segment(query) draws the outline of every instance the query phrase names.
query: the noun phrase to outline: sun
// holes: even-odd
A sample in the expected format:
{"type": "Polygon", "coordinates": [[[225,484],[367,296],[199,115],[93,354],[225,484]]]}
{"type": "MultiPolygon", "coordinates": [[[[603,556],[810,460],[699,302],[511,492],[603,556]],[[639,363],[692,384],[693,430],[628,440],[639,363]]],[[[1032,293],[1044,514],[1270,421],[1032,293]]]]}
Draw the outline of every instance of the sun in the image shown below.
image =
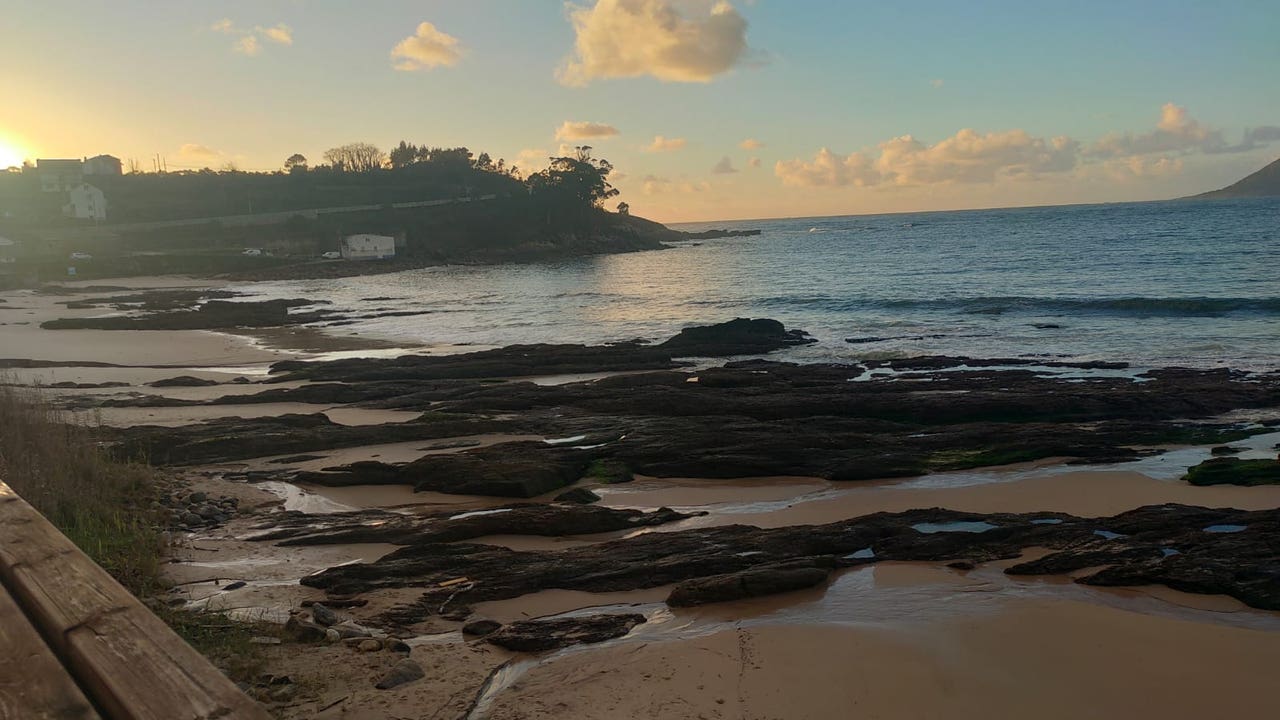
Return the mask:
{"type": "Polygon", "coordinates": [[[24,154],[20,149],[13,145],[0,141],[0,172],[10,167],[20,167],[24,159],[24,154]]]}

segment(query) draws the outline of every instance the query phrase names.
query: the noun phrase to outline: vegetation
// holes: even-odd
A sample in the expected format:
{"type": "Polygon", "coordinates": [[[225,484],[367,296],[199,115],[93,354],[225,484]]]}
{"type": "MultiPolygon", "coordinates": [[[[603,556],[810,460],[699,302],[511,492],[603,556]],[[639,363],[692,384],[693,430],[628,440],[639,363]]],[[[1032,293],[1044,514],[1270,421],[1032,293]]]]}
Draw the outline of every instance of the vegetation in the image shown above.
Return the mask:
{"type": "Polygon", "coordinates": [[[594,460],[588,467],[584,477],[608,484],[616,484],[629,482],[633,480],[633,473],[626,464],[613,460],[594,460]]]}
{"type": "MultiPolygon", "coordinates": [[[[0,477],[136,597],[148,598],[167,588],[160,572],[166,548],[156,501],[162,479],[147,463],[114,460],[92,440],[91,429],[58,410],[35,390],[0,383],[0,477]]],[[[195,613],[157,605],[154,609],[180,636],[236,679],[253,679],[262,662],[258,648],[249,642],[250,637],[273,632],[260,624],[239,622],[213,612],[195,613]]]]}

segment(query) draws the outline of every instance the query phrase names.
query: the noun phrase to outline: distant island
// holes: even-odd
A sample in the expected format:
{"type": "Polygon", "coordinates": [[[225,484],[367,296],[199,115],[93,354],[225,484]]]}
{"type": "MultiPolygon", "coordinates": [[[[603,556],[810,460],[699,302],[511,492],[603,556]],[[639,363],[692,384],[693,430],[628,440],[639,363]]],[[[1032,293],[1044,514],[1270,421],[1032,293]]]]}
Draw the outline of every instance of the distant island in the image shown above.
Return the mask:
{"type": "Polygon", "coordinates": [[[1280,196],[1280,159],[1277,159],[1258,171],[1227,187],[1193,196],[1192,199],[1218,199],[1280,196]]]}

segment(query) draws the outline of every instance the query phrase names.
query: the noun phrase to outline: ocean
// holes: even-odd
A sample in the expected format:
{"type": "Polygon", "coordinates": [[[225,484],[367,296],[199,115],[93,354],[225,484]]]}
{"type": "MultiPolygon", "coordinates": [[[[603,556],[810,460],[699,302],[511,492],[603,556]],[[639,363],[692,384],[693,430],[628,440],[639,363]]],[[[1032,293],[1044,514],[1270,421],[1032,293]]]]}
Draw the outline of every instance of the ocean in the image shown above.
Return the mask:
{"type": "Polygon", "coordinates": [[[1163,202],[702,223],[672,227],[695,231],[709,228],[760,229],[760,236],[688,242],[667,250],[580,258],[552,263],[439,267],[352,278],[246,284],[237,288],[261,297],[303,297],[329,301],[339,308],[431,311],[422,316],[372,318],[334,331],[461,350],[521,343],[596,343],[637,338],[662,340],[685,326],[745,317],[770,317],[811,333],[819,342],[781,355],[796,361],[850,361],[933,354],[1131,362],[1138,367],[1179,366],[1280,370],[1280,198],[1163,202]]]}

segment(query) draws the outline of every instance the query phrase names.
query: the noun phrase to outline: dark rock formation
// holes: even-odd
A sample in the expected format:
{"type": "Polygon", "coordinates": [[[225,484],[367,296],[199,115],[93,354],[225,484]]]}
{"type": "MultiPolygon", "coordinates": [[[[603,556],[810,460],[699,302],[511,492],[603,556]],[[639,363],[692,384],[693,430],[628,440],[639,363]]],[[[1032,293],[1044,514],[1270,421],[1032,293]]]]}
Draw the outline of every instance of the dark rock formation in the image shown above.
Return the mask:
{"type": "Polygon", "coordinates": [[[461,632],[465,635],[476,637],[483,637],[492,634],[503,626],[499,621],[485,619],[478,620],[469,622],[462,627],[461,632]]]}
{"type": "Polygon", "coordinates": [[[589,504],[597,502],[601,499],[599,495],[587,488],[577,487],[564,492],[554,497],[555,502],[564,502],[578,504],[589,504]]]}
{"type": "Polygon", "coordinates": [[[626,635],[634,627],[645,622],[645,616],[637,614],[599,614],[587,616],[541,619],[513,622],[484,637],[486,642],[517,652],[539,652],[558,649],[576,644],[596,643],[626,635]]]}
{"type": "Polygon", "coordinates": [[[1217,457],[1205,461],[1189,469],[1184,479],[1192,484],[1201,486],[1227,484],[1250,486],[1272,484],[1280,484],[1280,459],[1258,459],[1248,460],[1231,457],[1217,457]]]}
{"type": "Polygon", "coordinates": [[[687,580],[676,585],[666,600],[667,604],[674,607],[692,606],[781,593],[812,587],[826,581],[835,566],[835,559],[826,555],[815,558],[758,567],[734,573],[687,580]]]}
{"type": "Polygon", "coordinates": [[[818,342],[800,330],[787,330],[781,322],[770,319],[754,319],[738,318],[730,321],[708,326],[696,326],[683,329],[674,337],[656,346],[670,351],[674,355],[686,357],[720,357],[766,353],[785,348],[818,342]]]}
{"type": "Polygon", "coordinates": [[[406,658],[396,663],[388,673],[375,683],[375,689],[386,690],[394,688],[425,677],[424,669],[416,661],[406,658]]]}
{"type": "Polygon", "coordinates": [[[42,322],[40,328],[52,330],[79,329],[124,330],[211,330],[241,327],[271,327],[302,324],[318,321],[330,314],[326,311],[316,311],[305,313],[289,313],[290,308],[315,304],[314,301],[303,299],[280,299],[276,300],[234,302],[219,300],[211,300],[191,310],[178,310],[152,313],[139,316],[116,316],[92,318],[65,318],[42,322]]]}
{"type": "Polygon", "coordinates": [[[254,540],[281,540],[280,545],[324,545],[354,543],[387,543],[403,545],[417,545],[460,541],[492,535],[566,536],[592,534],[652,527],[695,516],[664,508],[650,512],[594,506],[531,504],[510,505],[485,510],[412,515],[379,510],[366,510],[318,515],[289,512],[273,517],[271,522],[257,529],[266,531],[255,536],[254,540]]]}
{"type": "MultiPolygon", "coordinates": [[[[1008,570],[1015,574],[1049,574],[1104,567],[1076,581],[1087,584],[1164,584],[1186,592],[1227,594],[1257,608],[1280,609],[1280,568],[1276,538],[1280,537],[1280,509],[1253,511],[1164,505],[1144,507],[1112,517],[1090,519],[1055,513],[979,514],[937,509],[875,514],[823,525],[763,529],[738,525],[647,533],[613,541],[552,551],[520,552],[488,545],[424,543],[406,546],[373,563],[338,566],[304,578],[301,583],[341,595],[388,587],[420,587],[425,591],[420,601],[387,612],[385,620],[409,625],[435,613],[481,601],[510,598],[549,589],[607,592],[646,588],[788,564],[854,566],[883,560],[984,562],[1018,557],[1028,547],[1047,547],[1055,552],[1008,570]],[[439,586],[459,577],[469,578],[464,588],[439,586]]],[[[799,583],[799,574],[786,580],[799,583]]]]}
{"type": "Polygon", "coordinates": [[[213,386],[218,384],[217,381],[184,375],[158,380],[147,384],[152,387],[162,388],[169,387],[194,387],[213,386]]]}

